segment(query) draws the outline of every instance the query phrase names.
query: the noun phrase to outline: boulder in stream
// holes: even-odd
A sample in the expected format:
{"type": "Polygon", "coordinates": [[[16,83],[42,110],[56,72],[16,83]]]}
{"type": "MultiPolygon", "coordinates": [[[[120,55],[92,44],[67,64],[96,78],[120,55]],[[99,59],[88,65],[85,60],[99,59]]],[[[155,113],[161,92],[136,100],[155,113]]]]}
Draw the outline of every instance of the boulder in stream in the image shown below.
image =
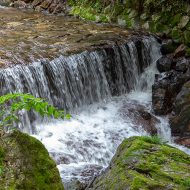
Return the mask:
{"type": "Polygon", "coordinates": [[[0,140],[0,190],[10,189],[19,190],[51,190],[49,189],[58,190],[64,190],[63,184],[59,175],[59,173],[55,163],[50,157],[47,151],[42,143],[33,137],[15,130],[13,133],[3,135],[0,140]]]}
{"type": "Polygon", "coordinates": [[[183,152],[177,149],[165,144],[161,143],[158,138],[144,137],[131,137],[131,138],[124,140],[122,144],[119,147],[108,168],[98,177],[89,185],[88,190],[116,190],[114,189],[123,190],[129,189],[131,190],[144,189],[157,190],[155,189],[163,190],[184,189],[188,189],[190,184],[190,156],[183,152]]]}
{"type": "Polygon", "coordinates": [[[130,121],[132,121],[134,125],[135,130],[139,131],[143,130],[147,132],[147,133],[151,135],[155,135],[157,134],[157,130],[156,125],[160,123],[160,121],[152,114],[146,109],[148,108],[134,101],[129,102],[125,101],[127,102],[123,102],[123,106],[122,107],[119,111],[122,118],[127,121],[130,117],[130,121]]]}

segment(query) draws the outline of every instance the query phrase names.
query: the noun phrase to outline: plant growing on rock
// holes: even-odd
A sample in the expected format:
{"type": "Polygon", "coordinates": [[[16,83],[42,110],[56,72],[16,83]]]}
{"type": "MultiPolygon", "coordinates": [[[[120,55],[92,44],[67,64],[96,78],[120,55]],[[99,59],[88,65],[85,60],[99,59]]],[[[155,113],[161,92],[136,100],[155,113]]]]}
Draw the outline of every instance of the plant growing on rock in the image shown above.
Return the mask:
{"type": "Polygon", "coordinates": [[[46,116],[56,118],[54,119],[60,118],[64,119],[65,118],[69,119],[71,115],[65,113],[63,110],[59,110],[41,98],[36,98],[33,96],[29,94],[15,93],[17,94],[9,94],[1,96],[0,97],[0,128],[1,130],[6,128],[10,126],[12,127],[14,124],[19,122],[19,113],[23,110],[29,111],[33,110],[38,113],[43,117],[46,116]]]}

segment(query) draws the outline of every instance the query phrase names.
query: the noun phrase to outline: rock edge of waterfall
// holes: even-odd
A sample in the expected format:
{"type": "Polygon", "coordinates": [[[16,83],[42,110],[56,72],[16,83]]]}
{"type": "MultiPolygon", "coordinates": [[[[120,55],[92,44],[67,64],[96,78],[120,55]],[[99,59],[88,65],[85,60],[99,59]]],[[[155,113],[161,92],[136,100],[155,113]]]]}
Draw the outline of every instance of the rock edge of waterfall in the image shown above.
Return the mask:
{"type": "Polygon", "coordinates": [[[112,190],[116,189],[123,190],[129,189],[132,190],[145,189],[154,190],[158,189],[169,190],[177,189],[184,190],[188,189],[190,185],[190,156],[179,150],[163,143],[159,139],[152,137],[130,137],[132,138],[125,139],[119,147],[108,168],[90,184],[87,188],[89,190],[112,190]]]}
{"type": "Polygon", "coordinates": [[[40,190],[44,189],[48,190],[52,189],[57,190],[64,190],[63,184],[60,177],[58,170],[54,161],[50,157],[48,152],[42,143],[33,137],[18,131],[11,132],[13,133],[3,135],[0,140],[0,190],[10,189],[19,190],[39,189],[40,190]]]}

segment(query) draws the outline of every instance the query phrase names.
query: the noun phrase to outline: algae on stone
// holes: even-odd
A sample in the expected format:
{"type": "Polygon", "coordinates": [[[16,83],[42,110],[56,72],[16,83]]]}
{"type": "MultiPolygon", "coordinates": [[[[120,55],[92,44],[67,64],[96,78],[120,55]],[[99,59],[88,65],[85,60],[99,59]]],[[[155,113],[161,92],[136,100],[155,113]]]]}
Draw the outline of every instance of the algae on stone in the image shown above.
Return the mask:
{"type": "Polygon", "coordinates": [[[5,135],[0,142],[0,184],[0,190],[10,189],[19,190],[31,190],[29,189],[38,190],[51,190],[49,189],[58,190],[64,190],[64,189],[58,170],[54,161],[50,157],[47,151],[40,141],[34,138],[22,133],[18,131],[16,131],[11,134],[5,135]]]}
{"type": "Polygon", "coordinates": [[[187,190],[190,186],[190,156],[179,150],[163,143],[158,140],[159,139],[148,137],[131,137],[131,138],[124,140],[122,144],[119,147],[115,155],[112,160],[110,165],[103,174],[97,177],[89,189],[104,190],[116,190],[114,189],[123,190],[129,189],[132,190],[140,190],[138,189],[147,190],[157,190],[155,189],[164,190],[187,190]]]}
{"type": "Polygon", "coordinates": [[[77,1],[69,0],[68,3],[71,7],[71,13],[80,17],[87,20],[95,20],[93,15],[101,15],[101,17],[105,16],[110,19],[99,19],[100,22],[116,22],[120,25],[125,26],[129,28],[139,28],[139,27],[154,33],[165,33],[173,38],[174,34],[173,28],[177,28],[177,31],[182,31],[178,34],[175,33],[175,41],[178,43],[184,43],[189,46],[189,42],[187,39],[187,30],[189,30],[190,20],[190,5],[187,1],[175,0],[169,0],[171,1],[165,0],[160,1],[154,0],[136,0],[130,1],[132,0],[120,1],[110,1],[98,0],[94,1],[90,0],[82,1],[77,1]],[[73,11],[77,8],[77,11],[73,11]]]}

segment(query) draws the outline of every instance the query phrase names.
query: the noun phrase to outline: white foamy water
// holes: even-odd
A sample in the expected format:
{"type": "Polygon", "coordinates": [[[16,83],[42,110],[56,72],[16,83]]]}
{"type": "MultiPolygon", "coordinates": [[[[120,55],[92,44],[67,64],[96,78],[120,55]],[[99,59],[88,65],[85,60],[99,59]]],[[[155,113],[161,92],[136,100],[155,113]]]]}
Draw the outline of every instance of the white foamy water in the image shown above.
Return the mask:
{"type": "MultiPolygon", "coordinates": [[[[74,179],[84,182],[90,179],[104,168],[107,167],[117,148],[124,138],[135,136],[149,135],[139,123],[138,127],[137,124],[131,116],[128,107],[133,108],[142,107],[147,111],[151,112],[151,85],[153,84],[155,73],[157,73],[155,62],[160,56],[159,51],[158,52],[159,46],[156,45],[149,49],[150,51],[150,61],[152,64],[145,70],[143,74],[139,74],[138,68],[133,68],[133,80],[129,82],[129,86],[134,82],[135,84],[132,92],[123,96],[113,97],[109,97],[106,101],[102,100],[98,103],[94,103],[81,107],[77,113],[72,113],[72,118],[68,121],[53,121],[50,123],[44,124],[37,126],[37,133],[36,137],[44,144],[51,155],[56,162],[62,178],[63,182],[66,183],[74,179]],[[127,114],[121,113],[127,111],[127,114]]],[[[165,141],[171,144],[172,142],[170,129],[168,123],[168,119],[163,117],[156,117],[161,122],[155,126],[157,127],[158,133],[163,139],[165,141]]],[[[137,57],[132,55],[137,55],[136,49],[134,48],[134,44],[127,44],[131,50],[131,60],[133,60],[133,65],[136,64],[137,57]]],[[[145,47],[149,47],[150,41],[145,39],[144,42],[145,47]]],[[[189,150],[187,150],[180,146],[177,147],[188,153],[189,150]]],[[[120,77],[120,84],[124,84],[123,79],[120,77]]],[[[105,72],[102,72],[102,76],[104,76],[105,72]]],[[[122,85],[120,91],[123,92],[122,85]]],[[[117,57],[118,62],[120,62],[118,56],[117,57]]],[[[125,61],[127,61],[128,54],[125,61]]],[[[171,145],[175,146],[177,145],[173,144],[171,145]]]]}
{"type": "MultiPolygon", "coordinates": [[[[117,148],[124,138],[127,138],[133,136],[150,135],[140,126],[136,127],[136,123],[130,118],[130,114],[126,115],[123,117],[121,113],[121,108],[125,105],[130,105],[131,108],[134,105],[143,105],[147,110],[151,111],[151,95],[150,86],[143,90],[139,90],[142,86],[146,86],[147,76],[149,81],[153,79],[152,75],[154,75],[155,65],[151,66],[139,77],[140,85],[138,82],[136,90],[124,96],[117,97],[113,97],[108,101],[94,104],[85,107],[77,114],[72,114],[72,119],[68,121],[55,121],[49,124],[38,126],[38,135],[36,136],[46,147],[54,159],[55,159],[63,181],[67,182],[74,178],[83,181],[88,180],[103,168],[107,167],[117,148]]],[[[165,133],[160,131],[161,135],[165,133]]],[[[162,128],[162,125],[158,127],[162,128]]],[[[164,123],[164,121],[160,123],[164,123]]]]}
{"type": "MultiPolygon", "coordinates": [[[[63,182],[68,182],[74,178],[83,182],[90,179],[90,178],[98,173],[103,168],[107,167],[120,143],[126,138],[133,136],[138,136],[149,135],[140,125],[136,129],[136,125],[130,117],[131,116],[125,116],[128,118],[121,118],[120,109],[126,101],[131,104],[137,104],[146,106],[147,110],[150,110],[151,104],[151,98],[150,93],[141,92],[133,92],[126,96],[112,98],[109,102],[96,104],[89,106],[78,114],[73,115],[72,119],[68,121],[55,121],[49,124],[38,126],[39,132],[37,138],[45,145],[49,152],[57,163],[57,166],[60,172],[63,182]]],[[[172,146],[173,146],[183,151],[190,155],[190,149],[172,143],[171,134],[167,118],[163,117],[156,117],[161,121],[156,127],[161,138],[172,146]]]]}
{"type": "Polygon", "coordinates": [[[67,181],[72,178],[76,178],[82,180],[88,178],[102,168],[108,166],[108,165],[116,150],[118,146],[122,141],[125,138],[132,136],[147,135],[147,134],[142,128],[137,131],[134,127],[134,124],[130,120],[130,118],[123,119],[120,115],[119,110],[122,106],[124,99],[126,100],[126,97],[122,97],[113,99],[107,103],[102,103],[96,104],[89,106],[79,114],[73,115],[73,118],[69,121],[59,121],[43,126],[39,126],[40,131],[37,137],[40,141],[41,140],[48,150],[52,155],[57,162],[59,170],[61,174],[63,181],[67,181]]]}

